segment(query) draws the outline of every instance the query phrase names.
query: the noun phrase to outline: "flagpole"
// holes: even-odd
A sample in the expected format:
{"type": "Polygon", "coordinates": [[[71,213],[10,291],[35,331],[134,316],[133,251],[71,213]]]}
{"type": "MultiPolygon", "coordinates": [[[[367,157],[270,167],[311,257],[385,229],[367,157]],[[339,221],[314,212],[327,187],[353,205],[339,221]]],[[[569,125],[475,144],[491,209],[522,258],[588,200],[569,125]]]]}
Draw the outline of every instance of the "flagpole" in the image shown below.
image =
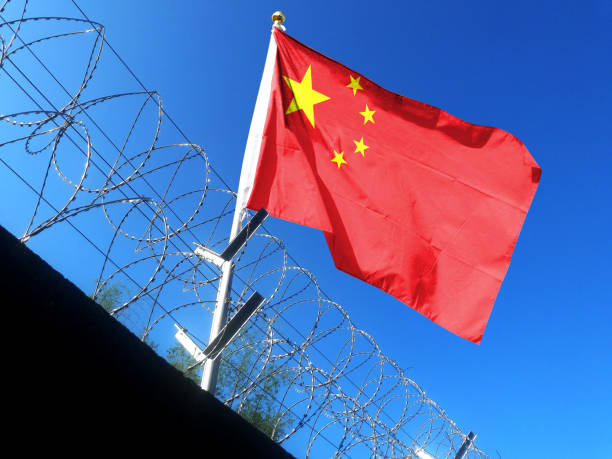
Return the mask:
{"type": "MultiPolygon", "coordinates": [[[[265,123],[276,54],[276,44],[273,36],[271,36],[263,74],[252,119],[244,155],[234,214],[229,238],[230,242],[237,236],[241,228],[242,219],[245,214],[246,204],[252,186],[261,144],[261,139],[265,123]]],[[[209,345],[217,337],[224,327],[227,321],[233,273],[233,263],[230,259],[222,264],[219,284],[209,338],[209,345]]],[[[205,360],[201,383],[202,389],[214,394],[216,387],[220,357],[205,360]]],[[[283,12],[277,11],[272,15],[273,26],[284,30],[283,23],[285,19],[283,12]]]]}

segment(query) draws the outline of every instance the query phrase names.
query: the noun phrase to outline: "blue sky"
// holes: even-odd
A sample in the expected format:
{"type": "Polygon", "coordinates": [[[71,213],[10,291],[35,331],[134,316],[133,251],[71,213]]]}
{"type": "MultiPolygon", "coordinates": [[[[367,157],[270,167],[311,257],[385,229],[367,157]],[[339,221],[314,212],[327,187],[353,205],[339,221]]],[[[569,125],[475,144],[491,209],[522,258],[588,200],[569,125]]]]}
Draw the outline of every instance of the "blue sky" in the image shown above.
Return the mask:
{"type": "MultiPolygon", "coordinates": [[[[475,430],[479,447],[494,457],[564,457],[611,457],[609,436],[612,405],[612,347],[608,325],[612,322],[612,216],[610,176],[612,145],[610,134],[612,92],[612,4],[608,1],[576,2],[425,2],[272,2],[268,1],[180,2],[110,0],[103,2],[78,2],[88,15],[105,26],[108,40],[148,88],[155,88],[162,94],[164,107],[190,139],[204,147],[215,169],[234,190],[237,186],[241,160],[268,43],[271,13],[280,7],[287,16],[287,32],[309,46],[358,71],[389,90],[441,108],[467,121],[503,128],[523,141],[544,172],[480,347],[456,337],[389,296],[336,270],[320,232],[277,220],[266,222],[266,227],[284,239],[292,256],[317,275],[323,291],[346,307],[356,325],[370,333],[387,355],[396,361],[465,430],[475,430]]],[[[34,1],[28,13],[80,17],[70,1],[60,1],[52,9],[34,1]]],[[[48,257],[54,257],[64,273],[76,272],[77,254],[60,260],[61,250],[46,247],[48,257]]],[[[0,223],[18,233],[14,216],[19,206],[6,201],[0,213],[0,223]]],[[[115,88],[122,85],[120,77],[102,73],[115,88]]],[[[0,89],[8,104],[12,96],[0,89]]],[[[11,112],[0,103],[0,113],[11,112]]]]}

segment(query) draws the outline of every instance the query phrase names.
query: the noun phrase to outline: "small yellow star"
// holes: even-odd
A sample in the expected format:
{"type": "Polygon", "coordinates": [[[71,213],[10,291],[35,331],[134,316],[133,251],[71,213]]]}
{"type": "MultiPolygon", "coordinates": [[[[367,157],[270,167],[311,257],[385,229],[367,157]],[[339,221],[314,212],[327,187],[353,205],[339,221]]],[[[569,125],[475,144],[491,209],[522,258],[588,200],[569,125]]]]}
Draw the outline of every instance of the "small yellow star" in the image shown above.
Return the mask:
{"type": "Polygon", "coordinates": [[[363,136],[360,141],[353,140],[356,146],[355,153],[361,153],[363,158],[364,156],[365,158],[365,150],[369,148],[363,141],[363,136]]]}
{"type": "Polygon", "coordinates": [[[314,110],[314,105],[330,99],[329,97],[312,89],[312,85],[311,66],[309,66],[300,83],[283,75],[284,80],[290,88],[294,96],[285,113],[287,115],[297,111],[302,110],[314,129],[315,125],[314,110]]]}
{"type": "Polygon", "coordinates": [[[376,111],[370,110],[367,104],[364,112],[360,112],[360,113],[364,118],[364,125],[369,121],[373,122],[374,124],[373,115],[376,111]]]}
{"type": "Polygon", "coordinates": [[[363,90],[359,83],[361,77],[353,78],[351,74],[350,76],[349,74],[351,82],[346,86],[352,89],[353,89],[353,94],[356,95],[357,90],[363,90]]]}
{"type": "Polygon", "coordinates": [[[337,153],[334,149],[334,157],[331,161],[336,163],[338,167],[339,170],[341,166],[343,164],[347,164],[343,157],[344,153],[344,152],[337,153]]]}

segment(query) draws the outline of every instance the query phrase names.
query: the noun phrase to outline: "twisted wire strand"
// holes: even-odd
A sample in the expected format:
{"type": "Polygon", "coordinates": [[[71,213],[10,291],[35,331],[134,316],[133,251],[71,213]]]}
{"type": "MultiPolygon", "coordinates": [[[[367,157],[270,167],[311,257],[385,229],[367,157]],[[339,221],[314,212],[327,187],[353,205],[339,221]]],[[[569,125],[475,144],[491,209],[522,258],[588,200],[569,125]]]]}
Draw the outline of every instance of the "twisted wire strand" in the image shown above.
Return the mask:
{"type": "MultiPolygon", "coordinates": [[[[85,217],[107,222],[93,228],[98,241],[89,241],[103,255],[96,278],[93,298],[121,279],[131,279],[136,288],[111,312],[121,320],[137,322],[142,338],[169,335],[175,322],[203,347],[207,341],[201,322],[209,321],[220,276],[219,269],[194,256],[192,241],[216,251],[225,246],[236,195],[213,168],[204,149],[189,140],[164,111],[160,94],[147,90],[107,41],[103,25],[90,20],[73,0],[84,19],[51,16],[26,18],[28,2],[4,1],[0,6],[1,15],[7,11],[17,18],[7,21],[0,15],[0,64],[5,75],[30,98],[38,107],[0,115],[0,152],[15,153],[21,144],[27,157],[40,158],[42,180],[38,187],[0,156],[5,171],[18,177],[35,193],[32,211],[24,222],[23,242],[49,234],[62,235],[57,229],[66,223],[84,236],[93,226],[82,222],[85,217]],[[34,50],[56,41],[91,36],[86,65],[75,92],[71,94],[34,50]],[[85,94],[98,89],[95,76],[108,46],[141,86],[139,90],[102,95],[86,99],[85,94]],[[37,83],[20,60],[29,55],[52,76],[68,99],[56,105],[37,83]],[[111,140],[119,134],[103,129],[94,118],[106,110],[121,110],[117,106],[136,111],[121,142],[111,140]],[[175,141],[160,143],[161,125],[166,118],[176,127],[175,141]],[[21,39],[35,25],[46,24],[46,34],[34,39],[21,39]],[[77,30],[47,32],[57,25],[78,26],[77,30]],[[154,119],[146,147],[143,125],[154,119]],[[28,83],[37,94],[31,94],[17,78],[28,83]],[[80,155],[64,154],[72,148],[80,151],[80,155]],[[196,181],[192,170],[204,171],[196,181]],[[8,72],[7,63],[18,73],[8,72]],[[39,97],[50,107],[38,104],[39,97]]],[[[234,314],[254,289],[267,296],[265,304],[252,318],[247,327],[221,354],[221,365],[240,376],[222,388],[218,397],[241,414],[253,404],[273,403],[273,437],[282,443],[300,441],[303,456],[358,457],[416,457],[421,448],[434,457],[454,457],[466,436],[447,415],[396,363],[384,355],[372,336],[354,325],[345,309],[322,292],[314,274],[299,265],[287,251],[282,241],[262,227],[236,257],[230,314],[234,314]]],[[[467,457],[488,457],[473,445],[467,457]]]]}

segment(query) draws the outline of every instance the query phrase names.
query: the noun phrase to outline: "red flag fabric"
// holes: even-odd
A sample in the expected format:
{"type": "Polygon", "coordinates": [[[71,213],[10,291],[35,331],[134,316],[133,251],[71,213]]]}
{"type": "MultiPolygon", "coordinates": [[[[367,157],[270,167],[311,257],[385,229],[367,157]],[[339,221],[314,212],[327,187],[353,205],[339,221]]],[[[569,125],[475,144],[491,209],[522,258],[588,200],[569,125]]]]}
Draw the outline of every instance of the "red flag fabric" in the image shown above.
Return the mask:
{"type": "Polygon", "coordinates": [[[257,166],[247,205],[251,209],[265,208],[271,215],[323,231],[337,268],[383,290],[448,330],[476,343],[480,342],[501,283],[506,273],[516,241],[539,181],[540,169],[528,151],[518,139],[503,130],[470,124],[434,107],[385,90],[358,73],[309,48],[277,29],[272,34],[277,48],[257,166]]]}

